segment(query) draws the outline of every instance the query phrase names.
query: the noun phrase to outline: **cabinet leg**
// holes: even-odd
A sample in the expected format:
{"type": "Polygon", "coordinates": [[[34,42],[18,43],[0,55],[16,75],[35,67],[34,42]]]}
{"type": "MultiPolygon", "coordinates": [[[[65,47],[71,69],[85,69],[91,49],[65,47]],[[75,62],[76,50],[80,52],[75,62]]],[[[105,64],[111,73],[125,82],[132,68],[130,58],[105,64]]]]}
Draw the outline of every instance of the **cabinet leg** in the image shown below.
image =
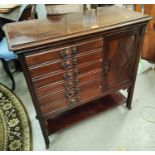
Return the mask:
{"type": "Polygon", "coordinates": [[[46,130],[47,131],[43,131],[43,134],[46,146],[46,149],[50,148],[49,147],[50,142],[48,136],[48,131],[46,130]]]}
{"type": "Polygon", "coordinates": [[[50,144],[48,137],[47,140],[45,138],[46,148],[47,150],[49,148],[49,144],[50,144]]]}
{"type": "Polygon", "coordinates": [[[36,118],[38,121],[38,116],[36,114],[36,118]]]}
{"type": "Polygon", "coordinates": [[[45,141],[46,145],[46,149],[50,148],[49,147],[50,142],[48,136],[48,131],[47,127],[48,125],[48,121],[46,119],[45,123],[46,129],[46,134],[44,136],[45,141]]]}
{"type": "Polygon", "coordinates": [[[126,107],[129,109],[131,109],[132,100],[134,91],[134,85],[132,86],[129,88],[128,88],[127,92],[128,90],[127,102],[126,103],[126,107]]]}

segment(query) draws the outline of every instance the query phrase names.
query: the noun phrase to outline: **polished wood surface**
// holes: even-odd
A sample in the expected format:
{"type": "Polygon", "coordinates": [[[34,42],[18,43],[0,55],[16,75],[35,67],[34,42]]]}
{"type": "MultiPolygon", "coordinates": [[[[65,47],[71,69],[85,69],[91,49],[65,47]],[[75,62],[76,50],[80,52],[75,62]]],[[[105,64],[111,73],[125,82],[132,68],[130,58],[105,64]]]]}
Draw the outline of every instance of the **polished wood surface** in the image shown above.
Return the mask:
{"type": "MultiPolygon", "coordinates": [[[[50,95],[51,99],[49,100],[50,99],[45,100],[47,101],[46,103],[45,101],[41,101],[41,102],[46,105],[41,106],[41,110],[43,114],[47,116],[48,115],[52,116],[52,113],[65,108],[66,111],[69,107],[70,109],[69,103],[66,99],[66,97],[65,96],[61,96],[59,95],[55,97],[54,95],[53,97],[58,99],[52,102],[47,104],[47,102],[49,102],[52,98],[53,100],[52,95],[50,95]],[[60,97],[60,101],[59,99],[60,97]],[[63,103],[63,107],[62,105],[63,103]]],[[[82,92],[81,90],[79,94],[80,98],[80,103],[78,103],[78,106],[82,104],[87,103],[89,99],[93,100],[93,98],[98,96],[102,96],[102,91],[99,83],[102,83],[98,81],[97,85],[89,86],[90,87],[86,89],[86,90],[82,92]]],[[[77,105],[76,101],[75,103],[71,104],[71,106],[77,105]]],[[[63,92],[62,94],[64,94],[63,92]]],[[[73,98],[74,100],[74,97],[73,98]]]]}
{"type": "Polygon", "coordinates": [[[65,15],[62,16],[57,19],[53,19],[47,20],[49,19],[41,20],[34,20],[27,22],[14,23],[7,25],[6,24],[5,30],[7,37],[8,35],[9,42],[9,46],[11,50],[23,49],[24,48],[42,45],[44,44],[62,40],[67,39],[73,37],[78,37],[82,35],[85,35],[97,32],[101,32],[112,29],[112,28],[116,28],[129,25],[137,22],[141,22],[146,21],[151,18],[149,16],[138,13],[133,12],[126,9],[120,9],[119,7],[111,6],[112,7],[107,7],[82,13],[78,13],[65,15]]]}
{"type": "Polygon", "coordinates": [[[31,54],[26,56],[26,61],[29,66],[30,66],[43,63],[46,62],[48,62],[54,60],[54,61],[61,60],[62,56],[60,52],[66,52],[63,54],[65,54],[69,57],[71,57],[74,53],[72,52],[73,48],[76,48],[77,53],[78,51],[77,55],[82,54],[84,54],[88,52],[89,50],[90,52],[94,50],[103,48],[103,39],[101,38],[97,38],[99,39],[95,39],[87,40],[87,41],[71,45],[72,46],[67,46],[66,48],[66,46],[56,49],[53,50],[49,48],[50,49],[44,50],[43,50],[38,53],[31,54]],[[63,51],[64,50],[66,51],[63,51]]]}
{"type": "MultiPolygon", "coordinates": [[[[66,98],[67,92],[68,91],[72,91],[70,92],[74,91],[75,87],[75,86],[73,87],[69,90],[66,91],[65,86],[62,90],[61,88],[58,92],[51,93],[50,91],[50,94],[47,90],[46,94],[42,95],[44,96],[39,97],[40,104],[44,105],[50,102],[52,102],[60,100],[62,98],[66,98]]],[[[97,78],[99,79],[93,79],[93,81],[89,81],[89,82],[83,84],[79,83],[78,88],[77,86],[78,90],[78,91],[83,92],[85,92],[92,87],[101,87],[101,78],[97,78]]]]}
{"type": "MultiPolygon", "coordinates": [[[[74,73],[72,72],[77,71],[77,69],[68,69],[70,70],[60,72],[53,74],[52,73],[45,76],[36,77],[32,78],[33,84],[35,88],[41,87],[45,85],[47,85],[51,83],[54,83],[59,81],[64,80],[64,75],[67,74],[74,73]]],[[[92,62],[94,63],[89,63],[78,68],[78,73],[79,77],[84,74],[90,72],[92,72],[96,70],[101,70],[102,65],[102,61],[98,60],[100,61],[92,62]],[[90,67],[91,65],[91,69],[90,67]]]]}
{"type": "MultiPolygon", "coordinates": [[[[55,93],[59,91],[64,89],[66,85],[65,86],[65,81],[63,80],[55,83],[51,83],[45,84],[43,85],[45,86],[37,88],[36,91],[37,96],[39,97],[43,96],[48,93],[55,93]]],[[[92,80],[100,78],[102,74],[100,73],[103,72],[99,69],[97,70],[96,70],[92,72],[90,72],[80,75],[79,76],[77,81],[82,84],[85,83],[89,82],[87,81],[92,81],[92,80]]]]}
{"type": "Polygon", "coordinates": [[[144,33],[147,22],[151,17],[124,9],[112,6],[89,12],[65,15],[56,20],[35,20],[27,22],[21,22],[14,24],[8,24],[5,26],[5,30],[10,46],[19,57],[24,73],[31,95],[43,133],[47,148],[49,145],[49,141],[48,137],[51,128],[50,124],[50,119],[54,119],[58,115],[84,105],[90,104],[90,102],[97,100],[101,102],[100,98],[105,97],[103,101],[108,103],[112,101],[115,102],[122,98],[117,92],[121,89],[126,89],[128,92],[126,103],[127,108],[131,110],[131,106],[138,65],[143,38],[144,33]],[[110,96],[115,98],[109,101],[109,96],[110,96]]]}
{"type": "Polygon", "coordinates": [[[138,30],[136,28],[136,31],[133,29],[134,30],[126,31],[123,36],[119,35],[119,33],[116,37],[116,34],[109,37],[107,42],[105,43],[108,49],[109,50],[104,52],[109,54],[107,56],[108,63],[109,67],[110,65],[107,77],[106,87],[109,88],[119,85],[119,84],[127,82],[131,80],[131,72],[133,68],[131,65],[132,65],[137,53],[135,52],[136,48],[135,39],[136,41],[136,35],[138,30]]]}
{"type": "Polygon", "coordinates": [[[103,50],[98,50],[100,51],[93,52],[89,54],[84,55],[77,57],[73,60],[72,59],[72,58],[66,60],[54,62],[46,64],[33,67],[30,68],[29,71],[32,77],[37,77],[43,75],[49,74],[50,73],[62,71],[64,70],[63,68],[63,64],[69,64],[67,65],[69,66],[64,69],[67,70],[73,67],[74,66],[78,66],[76,67],[81,68],[81,66],[86,64],[87,62],[91,62],[89,63],[96,61],[94,60],[98,61],[98,59],[100,59],[102,54],[101,51],[103,50]],[[79,64],[74,64],[74,60],[79,64]]]}

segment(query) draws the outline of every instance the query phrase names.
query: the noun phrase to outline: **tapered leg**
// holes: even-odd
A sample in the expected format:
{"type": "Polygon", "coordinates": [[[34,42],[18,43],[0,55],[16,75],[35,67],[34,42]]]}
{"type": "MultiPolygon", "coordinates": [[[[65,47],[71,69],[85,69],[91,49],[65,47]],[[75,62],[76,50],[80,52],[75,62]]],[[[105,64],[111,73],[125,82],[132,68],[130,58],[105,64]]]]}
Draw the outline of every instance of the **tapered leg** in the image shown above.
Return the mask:
{"type": "Polygon", "coordinates": [[[47,127],[48,125],[48,121],[47,120],[45,121],[46,131],[43,132],[43,134],[45,141],[46,145],[46,149],[50,148],[49,147],[50,142],[48,136],[49,131],[48,131],[47,127]]]}
{"type": "MultiPolygon", "coordinates": [[[[131,82],[132,80],[132,84],[128,89],[128,94],[127,101],[126,105],[128,109],[131,109],[132,100],[134,91],[135,84],[137,73],[139,61],[139,59],[136,59],[135,66],[133,70],[132,77],[131,82]]],[[[142,28],[140,33],[137,33],[136,37],[136,41],[138,46],[137,47],[137,58],[140,58],[140,55],[142,46],[143,38],[145,37],[143,37],[145,33],[145,29],[146,25],[144,26],[142,27],[144,28],[142,28]]]]}
{"type": "Polygon", "coordinates": [[[45,140],[46,145],[46,149],[50,148],[49,147],[49,143],[50,144],[49,140],[45,140]]]}
{"type": "Polygon", "coordinates": [[[10,78],[12,81],[12,90],[15,90],[15,82],[13,76],[13,75],[10,70],[7,62],[3,59],[1,59],[2,61],[3,67],[7,74],[10,78]]]}
{"type": "Polygon", "coordinates": [[[129,89],[128,87],[128,91],[127,89],[128,93],[126,105],[127,108],[130,109],[131,109],[132,100],[134,91],[134,88],[135,84],[133,84],[129,89]]]}

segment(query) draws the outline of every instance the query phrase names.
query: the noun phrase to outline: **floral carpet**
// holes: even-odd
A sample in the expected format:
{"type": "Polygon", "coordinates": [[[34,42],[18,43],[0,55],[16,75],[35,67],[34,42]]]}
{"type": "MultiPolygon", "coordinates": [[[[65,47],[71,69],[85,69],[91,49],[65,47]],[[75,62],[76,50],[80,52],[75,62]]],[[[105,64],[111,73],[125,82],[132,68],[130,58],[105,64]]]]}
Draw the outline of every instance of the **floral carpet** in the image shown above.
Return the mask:
{"type": "Polygon", "coordinates": [[[32,145],[31,128],[28,116],[26,111],[22,103],[18,97],[9,89],[7,87],[0,83],[0,151],[28,151],[32,149],[32,145]]]}

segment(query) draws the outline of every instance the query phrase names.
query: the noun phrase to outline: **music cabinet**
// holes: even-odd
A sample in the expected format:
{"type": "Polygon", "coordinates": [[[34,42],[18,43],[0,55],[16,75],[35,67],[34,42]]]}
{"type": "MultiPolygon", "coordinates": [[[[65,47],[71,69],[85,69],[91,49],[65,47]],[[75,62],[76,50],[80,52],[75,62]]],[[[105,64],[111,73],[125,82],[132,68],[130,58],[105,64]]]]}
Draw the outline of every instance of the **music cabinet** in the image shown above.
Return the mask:
{"type": "Polygon", "coordinates": [[[152,18],[149,16],[114,6],[110,6],[81,13],[66,14],[48,19],[35,20],[6,24],[4,28],[8,41],[10,49],[18,54],[22,67],[38,118],[40,123],[47,148],[49,145],[49,141],[48,137],[49,133],[48,124],[48,120],[55,117],[57,115],[81,105],[85,104],[89,104],[89,102],[108,95],[112,98],[122,95],[118,91],[125,88],[128,92],[127,99],[125,100],[127,108],[131,109],[131,104],[132,100],[138,64],[146,24],[152,18]]]}

